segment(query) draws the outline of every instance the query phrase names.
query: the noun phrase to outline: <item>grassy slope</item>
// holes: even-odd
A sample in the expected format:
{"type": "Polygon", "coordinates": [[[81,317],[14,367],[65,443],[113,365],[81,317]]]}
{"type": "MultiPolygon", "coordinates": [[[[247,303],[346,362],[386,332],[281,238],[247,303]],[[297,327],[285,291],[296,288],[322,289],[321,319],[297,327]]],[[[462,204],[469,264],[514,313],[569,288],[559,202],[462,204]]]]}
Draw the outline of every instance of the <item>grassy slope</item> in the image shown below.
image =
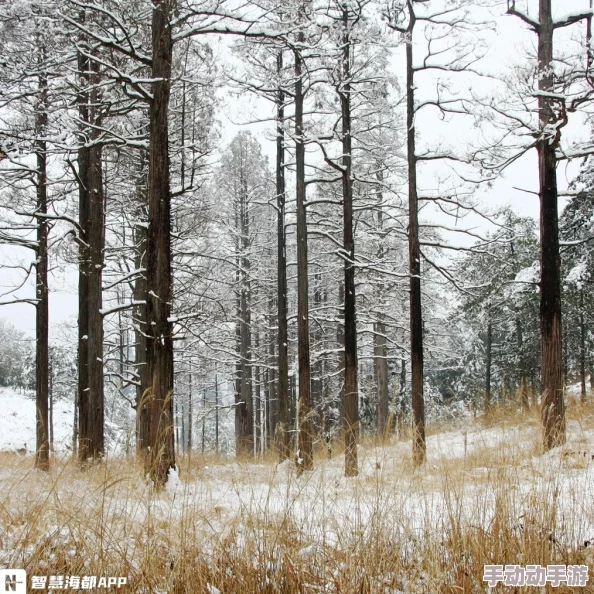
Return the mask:
{"type": "MultiPolygon", "coordinates": [[[[273,460],[239,463],[197,456],[181,462],[181,481],[172,481],[165,492],[157,494],[143,481],[140,468],[133,460],[115,458],[83,473],[68,461],[58,462],[49,476],[32,470],[32,458],[5,453],[0,455],[0,567],[25,567],[32,575],[127,575],[130,592],[277,592],[464,593],[487,592],[482,577],[484,563],[590,564],[594,567],[594,525],[594,405],[570,405],[567,446],[541,456],[537,413],[500,410],[465,427],[433,432],[428,442],[428,465],[416,474],[410,466],[410,441],[394,442],[383,448],[367,442],[360,448],[361,476],[345,480],[341,454],[328,461],[318,456],[315,471],[297,480],[292,464],[276,465],[273,460]]],[[[555,588],[555,592],[580,592],[577,588],[555,588]]]]}

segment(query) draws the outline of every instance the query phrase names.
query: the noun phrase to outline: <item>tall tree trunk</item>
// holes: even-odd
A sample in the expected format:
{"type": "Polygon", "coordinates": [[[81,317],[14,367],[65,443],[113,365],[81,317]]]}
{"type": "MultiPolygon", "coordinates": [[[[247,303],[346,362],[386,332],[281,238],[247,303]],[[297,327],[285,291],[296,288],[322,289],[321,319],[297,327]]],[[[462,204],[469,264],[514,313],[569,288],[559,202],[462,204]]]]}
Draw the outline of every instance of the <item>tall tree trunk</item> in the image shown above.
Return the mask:
{"type": "Polygon", "coordinates": [[[53,378],[53,372],[51,363],[50,362],[49,371],[49,380],[48,384],[49,402],[49,446],[50,452],[54,452],[54,401],[53,378]]]}
{"type": "Polygon", "coordinates": [[[219,374],[215,373],[215,449],[217,456],[219,453],[219,407],[218,384],[218,375],[219,374]]]}
{"type": "Polygon", "coordinates": [[[566,319],[562,319],[561,327],[562,331],[562,358],[563,380],[563,386],[567,386],[569,382],[569,363],[568,340],[568,322],[566,319]]]}
{"type": "Polygon", "coordinates": [[[353,214],[352,157],[350,63],[350,52],[351,48],[349,14],[348,7],[344,3],[342,18],[343,33],[342,82],[340,96],[342,123],[342,169],[344,274],[345,296],[344,304],[345,368],[345,383],[343,424],[345,439],[345,477],[358,476],[357,442],[359,427],[358,392],[357,330],[356,325],[356,297],[354,256],[353,214]]]}
{"type": "MultiPolygon", "coordinates": [[[[188,374],[188,443],[187,447],[188,453],[188,458],[190,462],[193,446],[193,398],[192,375],[191,369],[188,374]]],[[[216,383],[216,378],[215,381],[215,395],[217,390],[216,383]]]]}
{"type": "MultiPolygon", "coordinates": [[[[386,337],[386,329],[383,312],[379,311],[374,327],[374,353],[375,373],[377,389],[377,433],[381,442],[385,441],[388,435],[389,398],[388,393],[388,371],[386,337]]],[[[377,223],[380,234],[380,242],[378,250],[378,261],[380,262],[384,259],[383,236],[383,214],[382,210],[383,204],[383,191],[379,185],[378,194],[380,205],[377,215],[377,223]]],[[[384,293],[385,289],[382,282],[377,283],[378,308],[382,309],[384,302],[384,293]]],[[[380,169],[377,174],[378,182],[383,183],[383,174],[380,169]]]]}
{"type": "MultiPolygon", "coordinates": [[[[294,435],[297,430],[297,374],[294,373],[289,376],[289,391],[288,414],[288,421],[289,429],[294,435]]],[[[290,439],[290,448],[295,446],[295,441],[290,439]]]]}
{"type": "Polygon", "coordinates": [[[383,321],[383,316],[379,315],[374,327],[374,340],[375,370],[377,389],[377,431],[378,437],[381,442],[385,441],[388,435],[388,419],[389,411],[388,388],[388,370],[386,340],[386,327],[383,321]]]}
{"type": "Polygon", "coordinates": [[[50,453],[48,407],[49,373],[49,302],[48,279],[48,219],[43,217],[48,214],[47,180],[47,145],[44,139],[47,133],[48,116],[47,111],[48,90],[47,77],[42,74],[39,78],[39,101],[36,114],[36,154],[37,162],[36,181],[37,203],[36,207],[37,219],[36,278],[36,444],[35,467],[41,470],[49,470],[50,462],[49,457],[50,453]]]}
{"type": "MultiPolygon", "coordinates": [[[[179,405],[178,401],[174,400],[174,446],[177,452],[179,451],[181,442],[180,437],[180,429],[179,422],[180,418],[179,411],[179,405]]],[[[183,452],[182,455],[183,457],[183,452]]]]}
{"type": "MultiPolygon", "coordinates": [[[[344,357],[345,343],[344,312],[344,295],[345,289],[344,282],[339,282],[337,295],[338,301],[337,323],[336,330],[336,342],[338,346],[338,355],[336,363],[336,375],[339,383],[338,398],[340,414],[340,419],[344,418],[345,388],[344,367],[345,355],[344,357]]],[[[341,438],[342,436],[342,425],[341,427],[341,438]]]]}
{"type": "Polygon", "coordinates": [[[73,458],[77,460],[78,452],[78,442],[79,420],[79,395],[78,384],[75,389],[74,398],[73,425],[72,434],[72,446],[73,458]]]}
{"type": "MultiPolygon", "coordinates": [[[[88,235],[89,259],[87,271],[88,275],[88,379],[89,413],[88,433],[86,437],[87,458],[98,459],[104,454],[104,399],[103,366],[103,342],[104,337],[102,309],[102,273],[104,265],[104,202],[102,168],[102,144],[94,144],[89,150],[89,214],[88,235]]],[[[92,141],[97,141],[98,132],[94,130],[91,135],[92,141]]],[[[91,92],[91,102],[96,103],[95,92],[91,92]]],[[[99,117],[93,119],[95,125],[100,125],[99,117]]],[[[98,64],[92,61],[92,69],[98,64]]],[[[98,77],[94,77],[95,83],[98,77]]]]}
{"type": "Polygon", "coordinates": [[[136,455],[144,461],[149,451],[148,373],[146,356],[147,352],[147,310],[146,301],[148,292],[147,283],[147,233],[146,222],[148,217],[147,174],[147,152],[143,149],[140,154],[135,193],[136,205],[136,216],[139,223],[133,228],[133,238],[135,249],[135,264],[136,275],[133,288],[133,300],[135,304],[132,311],[134,326],[134,353],[135,369],[137,380],[135,399],[136,413],[136,455]]]}
{"type": "MultiPolygon", "coordinates": [[[[539,166],[540,204],[541,279],[540,284],[541,297],[540,303],[542,375],[542,420],[544,449],[548,450],[565,442],[565,407],[563,391],[563,376],[560,267],[558,216],[558,199],[556,169],[556,149],[558,145],[558,138],[552,140],[549,133],[545,133],[546,127],[558,123],[554,112],[552,99],[544,94],[538,97],[541,135],[537,144],[539,166]]],[[[539,90],[545,93],[554,93],[553,56],[553,22],[551,6],[551,0],[540,0],[539,11],[538,52],[539,90]]]]}
{"type": "Polygon", "coordinates": [[[99,140],[101,120],[100,96],[98,91],[99,63],[89,58],[86,52],[79,52],[79,69],[80,91],[77,99],[81,124],[81,145],[78,151],[79,189],[79,222],[83,235],[79,255],[79,382],[78,390],[79,416],[79,442],[78,455],[81,463],[101,458],[104,450],[104,399],[103,376],[103,321],[100,311],[102,307],[102,279],[104,236],[104,201],[102,167],[102,147],[99,140]]]}
{"type": "Polygon", "coordinates": [[[144,225],[137,225],[134,230],[134,242],[136,247],[135,270],[145,270],[141,273],[138,273],[134,282],[133,299],[136,304],[133,309],[135,345],[135,367],[138,383],[136,387],[136,455],[143,459],[148,453],[149,439],[148,382],[148,373],[146,357],[147,347],[146,303],[147,295],[146,266],[147,232],[144,225]]]}
{"type": "MultiPolygon", "coordinates": [[[[187,441],[186,418],[185,400],[182,397],[180,404],[181,408],[181,453],[183,457],[187,452],[187,441]]],[[[179,450],[179,444],[178,446],[178,452],[179,450]]]]}
{"type": "Polygon", "coordinates": [[[154,0],[152,16],[152,97],[149,110],[149,167],[148,171],[149,205],[149,223],[147,243],[147,326],[149,338],[147,342],[147,359],[149,390],[149,431],[150,457],[147,469],[156,488],[162,488],[166,482],[170,469],[175,468],[175,455],[173,421],[173,393],[174,385],[172,324],[170,320],[172,304],[171,203],[168,140],[168,111],[173,47],[170,20],[175,8],[176,0],[154,0]]]}
{"type": "MultiPolygon", "coordinates": [[[[313,431],[311,397],[310,372],[309,302],[308,267],[308,248],[306,208],[305,161],[305,151],[303,117],[304,100],[303,79],[303,59],[298,48],[294,51],[295,59],[295,148],[296,170],[297,232],[298,299],[298,348],[299,394],[297,409],[298,435],[297,469],[298,474],[313,469],[313,431]]],[[[304,44],[305,34],[301,31],[298,35],[298,44],[304,44]]]]}
{"type": "Polygon", "coordinates": [[[584,295],[583,288],[580,288],[580,362],[580,373],[581,401],[586,402],[586,332],[584,318],[584,295]]]}
{"type": "Polygon", "coordinates": [[[492,322],[490,316],[487,323],[486,346],[486,358],[485,365],[486,369],[485,374],[485,411],[488,412],[491,408],[492,401],[491,392],[491,377],[492,355],[492,322]]]}
{"type": "Polygon", "coordinates": [[[84,52],[79,52],[78,58],[79,82],[79,91],[77,99],[81,130],[80,145],[78,149],[79,218],[79,224],[81,231],[81,241],[79,245],[78,313],[78,375],[77,396],[79,413],[78,418],[79,427],[78,432],[79,445],[78,452],[80,462],[87,460],[88,447],[82,440],[87,438],[89,421],[88,376],[88,312],[87,308],[88,298],[88,286],[87,263],[89,259],[87,235],[89,212],[88,190],[89,186],[89,149],[86,145],[85,128],[85,123],[89,121],[88,71],[90,62],[84,52]]]}
{"type": "Polygon", "coordinates": [[[407,92],[407,152],[409,203],[409,223],[408,230],[409,252],[410,288],[410,330],[411,352],[411,373],[413,445],[413,462],[416,467],[423,464],[426,458],[425,420],[423,386],[423,329],[421,295],[421,261],[418,214],[417,175],[417,161],[415,141],[415,90],[412,37],[415,24],[415,17],[411,8],[410,15],[409,33],[411,37],[406,44],[407,92]]]}
{"type": "Polygon", "coordinates": [[[519,314],[516,317],[516,335],[517,341],[519,381],[520,400],[524,409],[528,410],[530,405],[529,400],[526,371],[526,364],[524,352],[523,333],[521,320],[519,314]]]}
{"type": "MultiPolygon", "coordinates": [[[[279,86],[277,97],[276,183],[277,203],[277,291],[278,325],[278,424],[276,429],[278,455],[281,462],[290,456],[288,425],[288,394],[289,390],[288,365],[287,293],[285,209],[286,188],[285,183],[285,150],[284,111],[285,93],[279,86]]],[[[277,56],[277,74],[281,75],[283,67],[283,53],[281,49],[277,56]]]]}
{"type": "MultiPolygon", "coordinates": [[[[320,411],[322,407],[322,392],[323,378],[322,371],[323,357],[317,355],[311,365],[312,372],[311,383],[311,394],[312,406],[315,411],[320,411]]],[[[322,301],[322,275],[319,271],[313,274],[314,281],[313,298],[314,312],[319,312],[322,301]]],[[[310,345],[314,352],[321,350],[323,335],[320,323],[316,324],[311,333],[311,339],[314,346],[310,345]]],[[[317,436],[319,433],[319,423],[321,419],[317,413],[315,414],[313,431],[317,436]]]]}
{"type": "MultiPolygon", "coordinates": [[[[254,414],[255,421],[254,426],[255,454],[263,453],[262,444],[263,431],[262,418],[262,413],[263,409],[262,404],[262,396],[260,372],[260,366],[256,363],[254,371],[255,391],[254,414]]],[[[256,361],[258,361],[260,355],[259,352],[260,343],[259,338],[259,329],[256,328],[254,336],[255,340],[254,348],[255,346],[256,361]]]]}
{"type": "Polygon", "coordinates": [[[247,202],[248,198],[247,180],[242,166],[240,173],[239,221],[240,271],[240,291],[239,300],[240,326],[240,350],[241,372],[239,386],[239,401],[235,406],[236,422],[236,454],[241,455],[249,455],[253,456],[255,444],[254,435],[254,421],[252,367],[251,326],[251,299],[249,246],[250,242],[250,222],[247,202]]]}
{"type": "Polygon", "coordinates": [[[268,325],[269,329],[268,340],[268,362],[267,385],[266,421],[267,433],[267,437],[266,450],[270,449],[271,445],[271,440],[276,434],[276,428],[278,421],[278,384],[276,376],[277,362],[276,348],[278,332],[274,331],[277,321],[277,312],[276,299],[271,296],[269,300],[269,320],[268,325]]]}
{"type": "Polygon", "coordinates": [[[241,393],[243,372],[244,364],[242,360],[242,288],[241,265],[240,230],[239,226],[240,214],[236,205],[235,218],[235,228],[236,232],[235,245],[235,282],[236,286],[235,297],[236,320],[235,327],[235,341],[236,359],[234,385],[234,417],[235,451],[237,456],[245,448],[241,436],[246,432],[245,425],[247,422],[245,408],[242,403],[242,397],[241,393]]]}
{"type": "Polygon", "coordinates": [[[400,440],[403,433],[405,415],[406,413],[406,402],[405,398],[406,386],[406,360],[404,350],[403,350],[401,355],[400,368],[400,373],[397,399],[398,403],[397,417],[395,421],[397,434],[400,440]]]}
{"type": "MultiPolygon", "coordinates": [[[[330,459],[332,454],[332,435],[333,423],[332,412],[334,408],[334,397],[331,396],[331,387],[330,374],[331,362],[326,355],[323,360],[322,374],[324,378],[322,389],[323,394],[322,415],[322,429],[324,433],[324,437],[328,459],[330,459]]],[[[328,302],[328,289],[324,287],[323,300],[324,310],[327,310],[328,302]]]]}
{"type": "Polygon", "coordinates": [[[206,389],[203,389],[202,410],[202,423],[201,446],[201,453],[203,457],[205,453],[205,441],[206,419],[207,410],[206,401],[206,389]]]}

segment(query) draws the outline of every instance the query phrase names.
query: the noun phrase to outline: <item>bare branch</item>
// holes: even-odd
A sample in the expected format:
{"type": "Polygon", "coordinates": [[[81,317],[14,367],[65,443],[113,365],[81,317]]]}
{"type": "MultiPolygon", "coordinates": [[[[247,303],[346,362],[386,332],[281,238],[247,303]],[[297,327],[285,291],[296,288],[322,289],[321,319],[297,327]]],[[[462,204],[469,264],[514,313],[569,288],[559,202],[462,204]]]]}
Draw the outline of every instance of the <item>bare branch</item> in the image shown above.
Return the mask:
{"type": "Polygon", "coordinates": [[[515,4],[515,0],[508,0],[508,7],[507,14],[516,16],[518,17],[532,28],[537,34],[540,30],[540,23],[536,20],[516,8],[515,4]]]}

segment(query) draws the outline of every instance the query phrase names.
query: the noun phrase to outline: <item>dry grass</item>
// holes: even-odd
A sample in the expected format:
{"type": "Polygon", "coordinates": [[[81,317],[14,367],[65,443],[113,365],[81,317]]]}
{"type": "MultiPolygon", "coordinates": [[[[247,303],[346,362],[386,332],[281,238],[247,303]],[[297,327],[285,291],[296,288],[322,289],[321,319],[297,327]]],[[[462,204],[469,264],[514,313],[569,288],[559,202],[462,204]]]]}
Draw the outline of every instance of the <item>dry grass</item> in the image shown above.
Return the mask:
{"type": "MultiPolygon", "coordinates": [[[[375,447],[372,439],[360,448],[361,475],[355,479],[342,478],[343,459],[337,451],[330,462],[320,450],[316,470],[297,479],[292,464],[276,465],[272,456],[258,463],[241,463],[196,455],[180,462],[183,481],[175,488],[154,494],[134,460],[111,459],[83,473],[68,460],[56,463],[49,475],[32,470],[32,458],[0,453],[0,566],[23,567],[32,575],[84,575],[127,576],[129,584],[119,592],[206,593],[211,585],[224,593],[280,592],[393,593],[453,594],[487,592],[482,579],[484,564],[594,564],[592,545],[586,542],[594,537],[594,499],[591,488],[594,475],[594,406],[572,403],[568,410],[569,441],[565,447],[542,456],[537,413],[496,409],[464,430],[436,432],[429,440],[429,461],[420,472],[410,465],[410,441],[375,447]]],[[[594,588],[554,588],[557,593],[594,592],[594,588]]],[[[539,592],[529,587],[507,592],[539,592]]]]}

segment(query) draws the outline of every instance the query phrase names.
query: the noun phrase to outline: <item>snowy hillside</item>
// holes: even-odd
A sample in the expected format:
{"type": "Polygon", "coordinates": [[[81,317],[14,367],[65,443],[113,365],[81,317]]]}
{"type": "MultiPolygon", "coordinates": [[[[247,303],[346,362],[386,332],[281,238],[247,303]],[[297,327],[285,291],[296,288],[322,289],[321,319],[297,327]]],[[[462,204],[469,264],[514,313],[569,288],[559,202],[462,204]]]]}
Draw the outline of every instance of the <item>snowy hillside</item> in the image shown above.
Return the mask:
{"type": "MultiPolygon", "coordinates": [[[[421,470],[411,468],[411,441],[394,439],[383,447],[367,439],[359,448],[360,476],[344,478],[344,459],[338,443],[330,461],[318,450],[314,470],[299,477],[291,460],[277,465],[275,456],[256,461],[236,461],[193,453],[192,459],[178,457],[180,476],[175,472],[163,493],[154,491],[134,457],[116,456],[82,474],[77,464],[57,460],[49,474],[32,471],[32,457],[0,456],[0,480],[5,488],[0,495],[0,567],[26,566],[36,575],[100,575],[104,567],[128,579],[128,593],[153,594],[160,592],[306,592],[413,594],[464,592],[475,594],[488,593],[482,578],[485,563],[517,563],[594,565],[594,555],[594,406],[571,403],[568,409],[567,444],[542,454],[538,411],[498,410],[489,418],[465,419],[456,427],[434,432],[428,437],[428,462],[421,470]],[[361,580],[366,580],[370,589],[360,590],[361,580]]],[[[0,419],[1,449],[15,451],[27,444],[29,451],[34,438],[34,402],[29,396],[2,389],[0,399],[7,414],[0,419]]],[[[61,445],[69,443],[72,409],[59,402],[56,412],[56,438],[61,445]]]]}
{"type": "MultiPolygon", "coordinates": [[[[500,419],[465,421],[462,426],[429,436],[427,465],[415,472],[410,465],[411,441],[394,441],[380,448],[369,442],[359,448],[361,474],[347,480],[343,474],[344,457],[336,451],[331,460],[316,457],[314,471],[299,478],[291,461],[231,462],[209,458],[179,459],[181,478],[175,473],[163,493],[154,492],[133,457],[114,459],[82,474],[76,465],[58,463],[50,474],[31,472],[30,457],[18,462],[5,457],[0,479],[8,488],[0,498],[0,508],[10,512],[0,518],[0,566],[26,566],[37,574],[100,575],[103,566],[128,579],[128,593],[153,594],[160,592],[362,592],[417,594],[461,591],[477,594],[488,592],[481,578],[485,563],[594,564],[594,501],[591,486],[594,475],[594,410],[591,405],[574,406],[569,410],[568,443],[542,455],[537,414],[517,412],[512,423],[500,419]],[[368,582],[369,590],[360,589],[361,580],[368,582]]],[[[11,411],[2,424],[3,448],[8,444],[5,430],[11,419],[27,419],[14,435],[28,443],[33,433],[33,402],[28,398],[4,391],[0,396],[11,411]]],[[[59,436],[68,436],[68,416],[63,408],[58,415],[59,436]]]]}
{"type": "MultiPolygon", "coordinates": [[[[8,388],[0,388],[0,405],[2,412],[0,416],[0,451],[21,451],[25,448],[28,453],[35,452],[35,402],[33,392],[19,391],[8,388]]],[[[66,451],[70,449],[72,440],[73,408],[72,402],[60,400],[54,403],[53,423],[54,427],[54,447],[56,451],[66,451]]]]}

